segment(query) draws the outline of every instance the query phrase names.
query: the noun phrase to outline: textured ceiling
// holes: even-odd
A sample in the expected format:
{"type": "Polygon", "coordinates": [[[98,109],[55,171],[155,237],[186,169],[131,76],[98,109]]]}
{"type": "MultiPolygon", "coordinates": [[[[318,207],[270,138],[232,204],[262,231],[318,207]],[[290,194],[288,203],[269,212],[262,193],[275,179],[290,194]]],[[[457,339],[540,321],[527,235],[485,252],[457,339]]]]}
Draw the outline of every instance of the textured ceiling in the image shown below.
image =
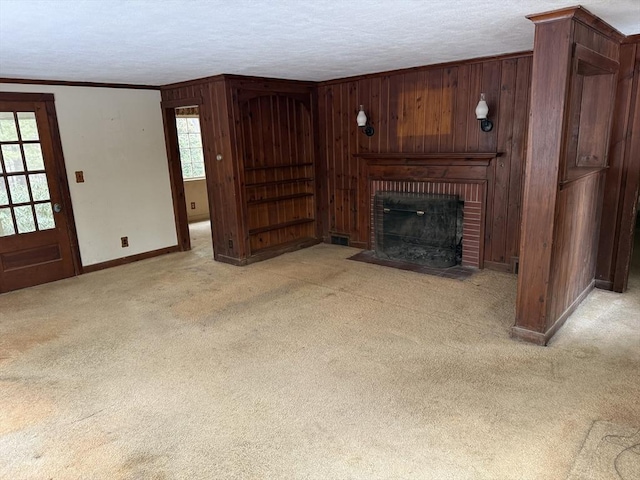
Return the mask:
{"type": "MultiPolygon", "coordinates": [[[[126,83],[158,85],[224,73],[264,76],[318,81],[354,75],[532,49],[534,26],[524,16],[575,5],[573,1],[531,0],[357,0],[121,0],[0,0],[0,77],[126,83]]],[[[581,4],[626,35],[640,33],[640,0],[584,0],[581,4]]]]}

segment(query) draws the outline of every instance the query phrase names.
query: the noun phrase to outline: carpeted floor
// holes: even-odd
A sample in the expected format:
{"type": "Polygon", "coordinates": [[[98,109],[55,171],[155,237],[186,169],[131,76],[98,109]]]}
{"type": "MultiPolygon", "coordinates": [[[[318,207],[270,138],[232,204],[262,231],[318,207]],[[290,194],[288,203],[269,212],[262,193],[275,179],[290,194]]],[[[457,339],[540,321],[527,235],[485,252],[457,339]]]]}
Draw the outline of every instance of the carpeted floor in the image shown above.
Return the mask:
{"type": "MultiPolygon", "coordinates": [[[[212,262],[206,223],[193,226],[194,251],[173,254],[0,296],[0,479],[365,479],[515,479],[620,478],[612,465],[591,468],[580,452],[599,452],[594,434],[628,436],[640,427],[640,271],[637,263],[626,295],[595,290],[545,349],[509,339],[508,331],[514,320],[516,276],[485,270],[459,281],[346,260],[358,250],[323,244],[242,268],[212,262]]],[[[634,449],[625,451],[622,475],[634,474],[634,449]]]]}

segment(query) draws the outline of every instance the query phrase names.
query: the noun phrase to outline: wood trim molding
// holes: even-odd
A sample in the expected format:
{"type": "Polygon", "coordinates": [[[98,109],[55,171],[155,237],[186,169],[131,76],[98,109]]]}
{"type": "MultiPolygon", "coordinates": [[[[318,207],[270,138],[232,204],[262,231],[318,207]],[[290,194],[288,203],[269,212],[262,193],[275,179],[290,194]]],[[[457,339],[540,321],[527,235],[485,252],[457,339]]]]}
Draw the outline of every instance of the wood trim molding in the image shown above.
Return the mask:
{"type": "Polygon", "coordinates": [[[513,270],[511,264],[491,261],[486,261],[485,259],[484,263],[484,267],[489,269],[492,270],[499,271],[507,273],[513,273],[513,270]]]}
{"type": "Polygon", "coordinates": [[[606,35],[620,42],[626,38],[623,34],[603,20],[595,15],[585,8],[581,6],[575,6],[566,8],[529,15],[525,17],[536,24],[571,18],[578,21],[586,26],[606,35]]]}
{"type": "MultiPolygon", "coordinates": [[[[187,251],[191,249],[187,210],[185,196],[184,180],[182,174],[181,164],[178,145],[177,131],[175,121],[172,121],[175,115],[175,106],[192,106],[190,102],[197,99],[187,98],[185,103],[181,100],[166,102],[161,102],[161,108],[167,157],[167,166],[169,174],[172,198],[175,225],[179,251],[187,251]],[[182,105],[175,104],[180,102],[182,105]]],[[[200,109],[202,105],[202,98],[196,104],[200,109]]]]}
{"type": "Polygon", "coordinates": [[[178,244],[173,246],[124,257],[104,262],[94,264],[83,267],[83,273],[89,273],[113,267],[119,266],[162,255],[180,251],[178,244]]]}
{"type": "Polygon", "coordinates": [[[0,101],[19,102],[54,102],[54,94],[48,93],[30,93],[8,92],[0,92],[0,101]]]}
{"type": "Polygon", "coordinates": [[[242,82],[249,82],[254,89],[257,83],[272,83],[277,82],[281,84],[288,84],[294,86],[306,88],[313,88],[317,86],[317,82],[310,81],[282,79],[271,77],[245,76],[234,74],[220,74],[216,75],[167,84],[159,87],[161,90],[165,90],[215,82],[221,81],[242,82]]]}
{"type": "Polygon", "coordinates": [[[65,162],[60,132],[57,117],[54,96],[53,94],[41,94],[45,99],[45,106],[48,118],[57,169],[59,173],[58,183],[60,187],[61,192],[67,219],[67,227],[71,245],[75,274],[78,275],[83,272],[76,225],[65,162]]]}
{"type": "Polygon", "coordinates": [[[200,107],[204,101],[201,96],[194,97],[172,100],[165,100],[161,101],[161,106],[163,109],[168,108],[174,108],[196,106],[200,107]]]}
{"type": "Polygon", "coordinates": [[[613,282],[611,281],[596,279],[595,282],[595,288],[601,289],[604,290],[613,291],[613,282]]]}
{"type": "Polygon", "coordinates": [[[627,44],[640,43],[640,33],[637,34],[629,35],[624,38],[621,43],[623,44],[627,44]]]}
{"type": "Polygon", "coordinates": [[[317,87],[327,86],[338,83],[350,82],[374,78],[382,76],[398,75],[415,72],[421,72],[436,69],[455,67],[463,65],[469,65],[491,61],[501,61],[516,58],[533,56],[533,52],[529,50],[517,52],[509,53],[498,55],[459,60],[434,64],[386,71],[340,78],[321,81],[316,83],[317,87]]]}
{"type": "Polygon", "coordinates": [[[151,90],[160,90],[160,86],[136,84],[109,83],[97,82],[76,81],[54,80],[32,79],[10,78],[0,77],[0,83],[24,84],[33,85],[45,85],[66,86],[85,87],[108,88],[132,89],[151,90]]]}
{"type": "Polygon", "coordinates": [[[593,289],[597,281],[593,280],[572,303],[546,332],[538,332],[514,325],[510,331],[510,337],[543,346],[547,345],[550,340],[593,289]]]}

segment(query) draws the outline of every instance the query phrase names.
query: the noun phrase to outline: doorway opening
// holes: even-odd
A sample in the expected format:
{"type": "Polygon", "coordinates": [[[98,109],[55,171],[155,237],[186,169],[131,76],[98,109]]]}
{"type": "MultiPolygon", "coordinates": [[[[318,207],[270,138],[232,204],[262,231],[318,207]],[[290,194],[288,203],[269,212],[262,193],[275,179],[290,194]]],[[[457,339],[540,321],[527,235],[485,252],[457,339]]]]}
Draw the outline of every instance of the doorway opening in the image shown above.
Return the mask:
{"type": "Polygon", "coordinates": [[[189,227],[188,232],[192,249],[212,254],[211,219],[209,207],[206,172],[199,111],[199,106],[175,107],[174,112],[178,146],[184,191],[184,199],[189,227]]]}

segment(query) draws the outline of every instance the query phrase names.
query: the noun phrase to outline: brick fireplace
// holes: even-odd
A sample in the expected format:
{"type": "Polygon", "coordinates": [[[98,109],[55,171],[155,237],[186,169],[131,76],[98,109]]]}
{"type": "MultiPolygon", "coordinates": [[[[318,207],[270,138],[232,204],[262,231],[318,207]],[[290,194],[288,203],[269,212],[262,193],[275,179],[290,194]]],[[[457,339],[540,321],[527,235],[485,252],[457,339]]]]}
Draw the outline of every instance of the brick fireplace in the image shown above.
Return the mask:
{"type": "Polygon", "coordinates": [[[486,213],[488,170],[490,162],[499,155],[495,153],[455,154],[395,154],[360,154],[361,179],[367,179],[360,186],[361,199],[367,199],[368,206],[369,250],[375,244],[374,219],[375,211],[374,199],[377,192],[389,192],[444,195],[456,195],[463,202],[462,265],[477,268],[483,268],[484,241],[484,225],[486,213]]]}

